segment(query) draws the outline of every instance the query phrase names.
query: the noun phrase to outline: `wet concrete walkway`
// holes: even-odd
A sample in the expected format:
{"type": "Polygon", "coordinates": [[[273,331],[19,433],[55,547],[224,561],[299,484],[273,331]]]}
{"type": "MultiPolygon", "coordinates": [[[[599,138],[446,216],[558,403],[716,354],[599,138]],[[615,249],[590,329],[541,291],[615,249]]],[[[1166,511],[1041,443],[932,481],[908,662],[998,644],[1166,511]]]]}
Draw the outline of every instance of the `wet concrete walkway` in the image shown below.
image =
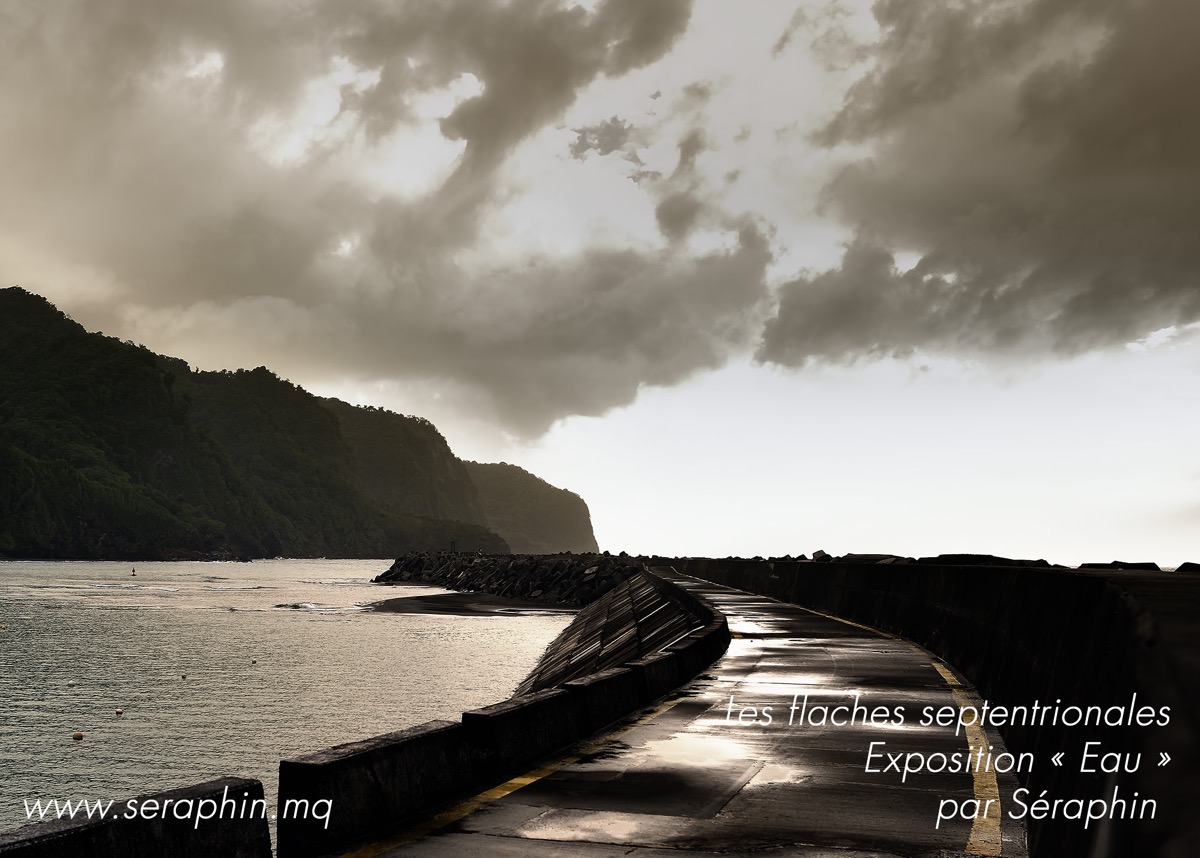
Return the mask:
{"type": "Polygon", "coordinates": [[[936,657],[904,641],[793,606],[688,578],[671,577],[708,598],[727,616],[734,639],[726,655],[680,692],[580,749],[384,843],[378,843],[350,853],[358,858],[385,856],[677,856],[681,853],[822,858],[863,858],[867,856],[1026,855],[1024,826],[1004,817],[1016,780],[990,771],[947,773],[884,771],[895,754],[921,753],[938,769],[939,754],[1003,753],[999,735],[919,723],[925,707],[956,707],[979,702],[936,657]],[[980,813],[977,819],[937,819],[949,801],[980,813]]]}

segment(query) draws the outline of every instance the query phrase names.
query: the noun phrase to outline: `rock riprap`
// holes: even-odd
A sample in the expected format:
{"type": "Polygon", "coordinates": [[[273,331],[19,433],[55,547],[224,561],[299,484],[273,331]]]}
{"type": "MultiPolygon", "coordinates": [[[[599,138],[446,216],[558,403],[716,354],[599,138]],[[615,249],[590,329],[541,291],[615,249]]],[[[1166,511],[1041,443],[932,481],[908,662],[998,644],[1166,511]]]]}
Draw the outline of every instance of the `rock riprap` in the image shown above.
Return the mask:
{"type": "Polygon", "coordinates": [[[399,557],[390,569],[373,579],[374,583],[394,585],[425,584],[462,592],[483,592],[499,596],[566,606],[581,606],[589,603],[642,569],[641,561],[633,557],[596,554],[511,555],[415,552],[399,557]]]}

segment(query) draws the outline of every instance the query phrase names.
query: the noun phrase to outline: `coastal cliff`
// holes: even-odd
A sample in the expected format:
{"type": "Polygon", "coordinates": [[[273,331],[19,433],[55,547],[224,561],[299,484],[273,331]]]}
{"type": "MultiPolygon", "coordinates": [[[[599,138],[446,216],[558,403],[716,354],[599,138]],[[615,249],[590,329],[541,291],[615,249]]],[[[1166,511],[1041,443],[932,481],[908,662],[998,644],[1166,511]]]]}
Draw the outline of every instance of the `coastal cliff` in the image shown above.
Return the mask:
{"type": "Polygon", "coordinates": [[[465,465],[478,489],[487,525],[506,540],[514,552],[536,554],[563,552],[598,552],[599,548],[594,535],[588,505],[578,494],[553,486],[521,468],[507,463],[490,464],[467,461],[465,465]]]}
{"type": "MultiPolygon", "coordinates": [[[[485,505],[466,465],[455,456],[438,430],[427,420],[317,397],[266,369],[205,372],[130,342],[85,330],[43,298],[18,287],[0,288],[0,557],[72,559],[219,559],[273,556],[316,557],[386,557],[412,551],[452,549],[504,553],[511,549],[489,520],[508,521],[505,509],[485,505]]],[[[578,543],[578,528],[573,528],[562,542],[578,543]]]]}

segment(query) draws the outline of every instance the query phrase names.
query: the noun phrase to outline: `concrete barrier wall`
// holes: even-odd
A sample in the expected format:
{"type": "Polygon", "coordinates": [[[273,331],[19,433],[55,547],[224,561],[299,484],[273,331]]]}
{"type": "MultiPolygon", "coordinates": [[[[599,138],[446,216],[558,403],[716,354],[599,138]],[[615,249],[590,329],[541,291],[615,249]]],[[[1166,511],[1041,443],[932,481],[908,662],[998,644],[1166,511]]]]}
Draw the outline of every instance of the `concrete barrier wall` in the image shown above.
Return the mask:
{"type": "Polygon", "coordinates": [[[626,666],[602,671],[585,678],[567,681],[563,686],[575,699],[575,706],[581,717],[585,735],[598,731],[650,701],[641,698],[641,684],[637,673],[626,666]]]}
{"type": "Polygon", "coordinates": [[[676,653],[668,652],[661,652],[628,663],[627,667],[635,676],[640,685],[640,694],[643,700],[654,700],[664,696],[679,687],[685,681],[681,663],[676,653]]]}
{"type": "Polygon", "coordinates": [[[1157,802],[1154,818],[1089,825],[1074,820],[1029,820],[1030,842],[1035,856],[1200,856],[1200,602],[1200,581],[1195,576],[1142,572],[1103,572],[1029,568],[683,559],[670,562],[677,570],[706,580],[809,607],[903,636],[931,650],[961,671],[988,701],[1005,706],[1041,704],[1129,706],[1136,693],[1138,706],[1171,707],[1169,727],[1066,727],[1049,725],[1005,728],[1000,730],[1010,751],[1035,753],[1037,765],[1024,784],[1036,795],[1047,789],[1047,798],[1109,798],[1115,786],[1123,797],[1150,797],[1157,802]],[[1102,751],[1142,754],[1136,772],[1086,774],[1079,770],[1083,744],[1100,741],[1102,751]],[[1054,768],[1049,760],[1061,750],[1069,764],[1054,768]],[[1171,761],[1159,766],[1164,751],[1171,761]]]}
{"type": "Polygon", "coordinates": [[[462,785],[475,782],[483,763],[460,722],[432,721],[423,725],[335,747],[280,763],[277,838],[278,855],[319,855],[366,837],[388,820],[413,818],[435,810],[443,798],[461,793],[462,785]]]}
{"type": "Polygon", "coordinates": [[[487,707],[463,713],[462,720],[470,744],[479,750],[481,763],[480,779],[500,782],[527,769],[535,761],[558,749],[573,743],[584,731],[577,702],[566,689],[548,689],[526,696],[513,698],[487,707]]]}
{"type": "Polygon", "coordinates": [[[105,819],[78,819],[41,822],[0,834],[0,857],[9,858],[126,858],[130,856],[171,856],[175,858],[271,858],[271,848],[262,783],[254,780],[227,778],[116,802],[105,819]]]}
{"type": "MultiPolygon", "coordinates": [[[[625,653],[628,662],[462,714],[461,723],[436,722],[280,762],[278,853],[281,858],[310,858],[339,851],[388,833],[523,772],[531,766],[673,691],[718,658],[730,641],[726,619],[704,601],[647,572],[644,582],[582,610],[562,637],[589,654],[597,650],[625,653]],[[327,824],[315,818],[283,818],[287,802],[328,802],[332,810],[327,824]],[[642,630],[630,632],[632,615],[649,619],[642,630]],[[680,626],[684,637],[662,637],[662,630],[680,626]],[[653,647],[670,642],[666,653],[653,647]]],[[[544,664],[530,675],[547,675],[544,664]]],[[[604,662],[589,655],[590,663],[597,666],[604,662]]]]}

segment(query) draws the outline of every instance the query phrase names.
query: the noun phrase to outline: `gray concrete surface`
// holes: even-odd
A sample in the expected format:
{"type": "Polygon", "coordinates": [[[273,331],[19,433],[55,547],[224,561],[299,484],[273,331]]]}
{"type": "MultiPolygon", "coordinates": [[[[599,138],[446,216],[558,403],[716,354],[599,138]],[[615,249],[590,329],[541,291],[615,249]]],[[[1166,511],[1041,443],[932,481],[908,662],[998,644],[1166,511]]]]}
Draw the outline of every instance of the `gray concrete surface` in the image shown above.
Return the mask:
{"type": "Polygon", "coordinates": [[[374,840],[505,779],[634,713],[710,665],[725,649],[730,639],[725,618],[692,594],[659,577],[639,570],[584,608],[550,647],[512,699],[463,714],[461,724],[437,721],[331,748],[280,762],[277,843],[280,858],[316,858],[374,840]],[[288,814],[287,807],[323,807],[329,812],[288,814]],[[659,655],[666,663],[643,661],[648,655],[659,655]]]}
{"type": "Polygon", "coordinates": [[[1193,858],[1200,855],[1200,681],[1200,577],[1192,574],[988,565],[939,565],[969,558],[940,557],[929,563],[890,565],[844,559],[820,562],[693,558],[673,558],[672,567],[703,579],[823,611],[899,635],[916,642],[953,664],[993,706],[1017,707],[1061,701],[1064,706],[1101,707],[1137,705],[1169,710],[1169,722],[1147,727],[1119,719],[1067,724],[1051,718],[1011,723],[1000,728],[1009,751],[1034,753],[1042,764],[1023,781],[1029,797],[1045,795],[1052,801],[1109,802],[1115,816],[1085,825],[1069,806],[1028,821],[1029,850],[1041,858],[1193,858]],[[1089,743],[1110,752],[1140,756],[1141,763],[1112,772],[1084,765],[1083,754],[1089,743]],[[1110,799],[1118,789],[1123,801],[1137,795],[1155,804],[1121,807],[1110,799]],[[1060,751],[1066,754],[1060,766],[1044,764],[1060,751]]]}
{"type": "Polygon", "coordinates": [[[930,654],[901,640],[792,606],[692,579],[678,580],[705,596],[727,615],[734,639],[725,656],[679,692],[572,753],[404,833],[346,854],[362,858],[385,856],[580,856],[712,854],[849,858],[973,854],[1026,856],[1024,828],[1002,814],[1017,783],[1012,775],[920,773],[903,782],[901,773],[865,771],[870,742],[886,742],[877,752],[969,753],[969,742],[991,744],[993,755],[1004,751],[998,734],[955,735],[952,727],[918,726],[922,708],[960,705],[973,694],[930,654]],[[867,709],[904,707],[905,724],[885,726],[812,726],[787,723],[793,696],[808,694],[811,706],[852,705],[855,695],[867,709]],[[998,801],[987,819],[937,822],[942,801],[988,800],[998,801]],[[772,723],[753,723],[742,707],[753,707],[761,722],[763,705],[771,705],[772,723]]]}

